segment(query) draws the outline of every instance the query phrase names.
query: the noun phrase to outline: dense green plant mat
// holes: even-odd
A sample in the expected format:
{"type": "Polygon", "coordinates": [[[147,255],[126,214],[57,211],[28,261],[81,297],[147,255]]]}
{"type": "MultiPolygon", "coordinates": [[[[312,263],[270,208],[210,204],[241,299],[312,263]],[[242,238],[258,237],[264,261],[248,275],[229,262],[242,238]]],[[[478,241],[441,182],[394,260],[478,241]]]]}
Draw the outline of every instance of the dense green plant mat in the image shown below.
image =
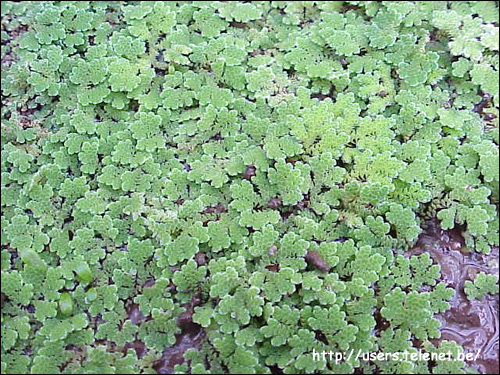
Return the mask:
{"type": "MultiPolygon", "coordinates": [[[[312,349],[341,352],[461,351],[459,344],[440,340],[439,322],[434,315],[447,310],[454,291],[441,281],[440,269],[428,254],[408,255],[429,218],[436,217],[444,229],[461,229],[468,251],[487,253],[498,244],[499,157],[498,152],[499,53],[498,8],[494,1],[428,2],[316,1],[190,2],[2,1],[1,286],[2,296],[1,373],[149,373],[174,371],[183,373],[350,373],[354,371],[391,373],[468,372],[466,362],[373,361],[347,360],[337,363],[312,360],[312,349]]],[[[471,299],[498,292],[497,278],[483,273],[465,286],[471,299]]]]}

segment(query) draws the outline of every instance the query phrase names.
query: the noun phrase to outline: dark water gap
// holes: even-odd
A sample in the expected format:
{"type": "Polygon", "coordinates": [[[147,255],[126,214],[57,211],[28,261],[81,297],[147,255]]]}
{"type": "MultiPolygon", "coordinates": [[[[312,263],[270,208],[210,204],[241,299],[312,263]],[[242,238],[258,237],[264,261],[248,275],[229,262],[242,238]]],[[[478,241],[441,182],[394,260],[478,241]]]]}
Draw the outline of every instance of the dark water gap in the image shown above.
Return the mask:
{"type": "Polygon", "coordinates": [[[430,221],[426,229],[419,239],[416,246],[408,252],[408,255],[418,255],[428,251],[435,263],[440,265],[442,275],[441,279],[446,285],[455,289],[455,295],[450,302],[450,309],[437,315],[441,323],[441,339],[433,341],[437,344],[442,340],[455,341],[461,345],[466,352],[475,354],[481,351],[478,360],[469,364],[483,374],[499,373],[499,295],[488,295],[481,300],[468,300],[464,291],[465,280],[473,280],[479,272],[498,274],[499,270],[499,248],[494,246],[489,254],[485,254],[465,251],[464,240],[459,230],[442,230],[437,221],[430,221]]]}

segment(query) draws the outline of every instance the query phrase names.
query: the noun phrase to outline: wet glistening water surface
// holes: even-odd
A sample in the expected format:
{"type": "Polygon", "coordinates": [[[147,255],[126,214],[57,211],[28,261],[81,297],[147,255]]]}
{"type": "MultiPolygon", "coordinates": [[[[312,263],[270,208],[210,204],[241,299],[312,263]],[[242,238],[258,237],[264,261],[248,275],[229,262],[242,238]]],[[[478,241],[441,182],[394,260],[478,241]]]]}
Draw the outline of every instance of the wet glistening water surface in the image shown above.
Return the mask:
{"type": "Polygon", "coordinates": [[[434,261],[441,266],[442,281],[455,290],[455,295],[450,303],[450,309],[442,313],[438,314],[437,318],[441,321],[441,340],[451,340],[460,344],[467,353],[479,353],[478,359],[473,363],[468,363],[482,373],[488,374],[499,373],[499,295],[487,295],[484,299],[469,301],[464,292],[464,284],[466,280],[473,280],[479,272],[498,274],[499,268],[499,254],[498,247],[494,247],[489,254],[469,253],[464,250],[464,241],[459,230],[447,231],[442,230],[436,222],[430,222],[426,231],[421,235],[416,247],[410,250],[410,254],[420,254],[428,251],[434,261]]]}

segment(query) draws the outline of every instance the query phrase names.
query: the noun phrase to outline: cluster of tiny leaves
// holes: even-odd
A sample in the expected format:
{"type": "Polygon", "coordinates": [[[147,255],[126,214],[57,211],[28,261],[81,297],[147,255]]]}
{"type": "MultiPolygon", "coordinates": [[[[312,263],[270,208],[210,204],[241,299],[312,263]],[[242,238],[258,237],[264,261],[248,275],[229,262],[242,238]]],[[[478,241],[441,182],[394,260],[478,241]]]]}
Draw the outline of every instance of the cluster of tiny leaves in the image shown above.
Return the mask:
{"type": "MultiPolygon", "coordinates": [[[[443,229],[463,228],[468,250],[487,253],[498,244],[499,157],[498,104],[499,43],[498,4],[492,1],[443,2],[307,1],[194,2],[148,1],[2,1],[1,218],[1,373],[156,373],[165,349],[175,346],[185,333],[180,320],[188,314],[202,329],[200,343],[183,354],[186,361],[177,363],[176,373],[382,373],[467,372],[465,362],[421,363],[398,362],[378,363],[313,361],[311,350],[413,352],[418,341],[430,352],[461,351],[454,343],[440,342],[439,323],[434,314],[447,310],[454,291],[440,280],[440,269],[427,254],[411,256],[404,252],[415,244],[429,215],[437,217],[443,229]]],[[[498,291],[497,281],[481,274],[464,288],[471,299],[498,291]]]]}
{"type": "Polygon", "coordinates": [[[465,281],[464,290],[469,300],[476,299],[482,299],[485,295],[490,294],[499,294],[498,277],[499,276],[491,274],[487,274],[483,272],[478,273],[472,282],[469,280],[465,281]]]}

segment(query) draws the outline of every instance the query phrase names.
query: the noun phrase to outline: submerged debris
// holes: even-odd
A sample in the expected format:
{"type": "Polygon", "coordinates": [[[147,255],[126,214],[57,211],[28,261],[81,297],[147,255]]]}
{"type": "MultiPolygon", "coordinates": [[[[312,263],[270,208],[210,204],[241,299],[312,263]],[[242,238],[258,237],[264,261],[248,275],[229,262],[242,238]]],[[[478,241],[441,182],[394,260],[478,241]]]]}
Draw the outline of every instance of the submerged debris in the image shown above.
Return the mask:
{"type": "Polygon", "coordinates": [[[198,266],[202,266],[208,263],[209,259],[206,253],[199,251],[201,252],[196,253],[195,256],[195,260],[198,266]]]}
{"type": "Polygon", "coordinates": [[[277,255],[278,248],[274,245],[273,245],[269,248],[268,253],[268,255],[272,257],[273,257],[277,255]]]}
{"type": "Polygon", "coordinates": [[[146,318],[140,310],[138,305],[134,303],[132,303],[126,308],[130,321],[135,325],[140,325],[146,318]]]}
{"type": "Polygon", "coordinates": [[[146,354],[148,350],[144,342],[140,340],[136,340],[134,341],[126,344],[123,348],[124,355],[126,353],[127,353],[128,349],[133,349],[136,353],[136,354],[139,359],[143,358],[146,354]]]}
{"type": "Polygon", "coordinates": [[[331,268],[331,267],[321,256],[317,251],[313,250],[309,250],[306,255],[305,259],[307,263],[313,266],[322,272],[328,272],[331,268]]]}
{"type": "Polygon", "coordinates": [[[252,165],[248,166],[243,174],[243,178],[249,180],[256,175],[256,167],[252,165]]]}
{"type": "Polygon", "coordinates": [[[278,209],[282,204],[282,200],[278,198],[271,198],[268,202],[268,207],[274,209],[278,209]]]}

